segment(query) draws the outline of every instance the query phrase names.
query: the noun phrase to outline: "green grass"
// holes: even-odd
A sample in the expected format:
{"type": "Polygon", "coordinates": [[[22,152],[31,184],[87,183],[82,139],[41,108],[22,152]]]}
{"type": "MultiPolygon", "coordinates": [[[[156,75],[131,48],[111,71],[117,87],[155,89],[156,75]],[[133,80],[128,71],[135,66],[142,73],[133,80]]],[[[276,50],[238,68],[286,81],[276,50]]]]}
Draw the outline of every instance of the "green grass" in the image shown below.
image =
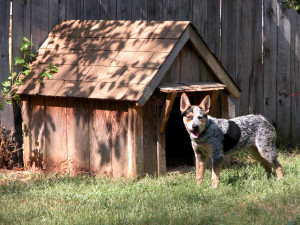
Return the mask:
{"type": "Polygon", "coordinates": [[[82,176],[73,177],[58,175],[47,176],[37,173],[29,182],[11,181],[9,183],[0,185],[0,224],[273,224],[300,224],[300,154],[280,154],[279,159],[284,168],[285,180],[277,181],[275,177],[268,179],[263,169],[258,165],[246,159],[246,164],[240,168],[236,167],[225,169],[221,172],[221,179],[219,189],[210,189],[210,177],[211,173],[207,170],[204,183],[200,186],[196,186],[194,173],[168,175],[164,177],[146,177],[138,180],[132,179],[116,179],[82,176]]]}

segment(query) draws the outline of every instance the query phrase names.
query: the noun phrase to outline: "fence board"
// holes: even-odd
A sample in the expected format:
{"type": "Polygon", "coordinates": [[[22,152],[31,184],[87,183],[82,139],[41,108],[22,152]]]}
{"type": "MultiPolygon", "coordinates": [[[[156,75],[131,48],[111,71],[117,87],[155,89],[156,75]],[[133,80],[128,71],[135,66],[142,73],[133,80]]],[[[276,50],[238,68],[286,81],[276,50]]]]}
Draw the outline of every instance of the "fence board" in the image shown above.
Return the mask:
{"type": "Polygon", "coordinates": [[[84,11],[83,13],[84,5],[84,0],[66,0],[66,19],[83,19],[84,17],[84,11]]]}
{"type": "MultiPolygon", "coordinates": [[[[0,30],[0,69],[1,67],[0,74],[0,83],[1,83],[6,80],[9,75],[9,37],[10,5],[10,1],[0,1],[0,19],[1,23],[0,30]]],[[[5,127],[9,129],[13,127],[14,125],[13,111],[12,107],[5,104],[4,110],[0,111],[0,122],[2,122],[5,127]]],[[[0,91],[2,90],[2,86],[0,86],[0,91]]]]}
{"type": "Polygon", "coordinates": [[[242,1],[240,7],[240,11],[237,13],[240,13],[237,18],[237,28],[240,35],[237,36],[237,48],[238,54],[237,63],[237,82],[242,91],[240,99],[239,98],[236,102],[237,107],[239,110],[236,115],[244,115],[249,113],[249,79],[251,74],[252,66],[252,52],[250,47],[250,49],[244,46],[252,46],[253,42],[252,41],[253,35],[252,30],[253,22],[252,13],[252,8],[253,4],[252,1],[242,1]]]}
{"type": "Polygon", "coordinates": [[[132,0],[132,10],[131,14],[132,16],[132,20],[147,20],[147,1],[143,0],[132,0]]]}
{"type": "MultiPolygon", "coordinates": [[[[291,46],[292,51],[292,55],[293,59],[291,61],[293,64],[291,75],[293,79],[291,83],[291,94],[298,93],[300,90],[300,36],[300,21],[299,16],[295,12],[293,16],[292,31],[292,48],[291,46]]],[[[292,145],[300,145],[300,94],[298,94],[291,97],[291,141],[292,145]]]]}
{"type": "Polygon", "coordinates": [[[277,9],[278,5],[276,0],[264,0],[264,32],[263,56],[264,64],[263,62],[264,90],[264,114],[276,121],[277,115],[276,111],[277,97],[276,92],[277,94],[276,84],[277,78],[276,80],[277,68],[276,64],[277,62],[277,9]]]}
{"type": "Polygon", "coordinates": [[[117,10],[117,4],[116,0],[100,0],[100,18],[104,20],[113,20],[117,18],[116,16],[117,10]]]}
{"type": "Polygon", "coordinates": [[[147,20],[162,20],[163,16],[163,1],[159,0],[148,0],[147,3],[147,14],[148,12],[147,20]]]}
{"type": "Polygon", "coordinates": [[[289,145],[290,131],[290,108],[291,104],[290,99],[290,89],[291,57],[291,45],[290,47],[291,39],[291,30],[290,15],[290,11],[284,13],[280,7],[278,9],[278,39],[277,70],[277,116],[278,132],[279,140],[285,140],[289,145]]]}
{"type": "Polygon", "coordinates": [[[179,9],[178,5],[178,1],[176,0],[164,0],[163,3],[163,12],[162,19],[166,21],[171,20],[178,20],[178,9],[179,9]]]}
{"type": "Polygon", "coordinates": [[[48,34],[49,20],[48,21],[49,15],[49,4],[48,0],[32,0],[31,25],[31,40],[34,44],[33,48],[34,52],[37,52],[42,43],[44,42],[48,34]]]}
{"type": "MultiPolygon", "coordinates": [[[[25,37],[29,39],[30,41],[31,37],[31,31],[30,27],[31,27],[30,21],[31,13],[31,1],[23,0],[14,0],[13,3],[13,14],[12,21],[13,25],[12,30],[12,57],[22,56],[21,55],[19,48],[20,47],[22,42],[22,38],[25,37]]],[[[14,71],[18,71],[17,67],[13,66],[12,69],[14,71]]]]}
{"type": "Polygon", "coordinates": [[[116,18],[119,20],[130,20],[131,18],[132,2],[127,0],[118,0],[117,3],[117,14],[116,18]]]}
{"type": "MultiPolygon", "coordinates": [[[[237,5],[238,0],[222,0],[221,29],[222,29],[221,50],[221,60],[224,67],[235,81],[237,80],[237,59],[238,57],[236,49],[237,49],[237,39],[238,33],[237,29],[238,3],[237,5]]],[[[229,117],[232,118],[236,116],[235,107],[236,100],[232,99],[229,103],[229,109],[234,109],[229,111],[229,117]]]]}
{"type": "Polygon", "coordinates": [[[100,18],[100,1],[98,0],[86,0],[82,3],[84,3],[84,7],[83,18],[89,20],[95,20],[100,18]]]}
{"type": "Polygon", "coordinates": [[[216,58],[220,58],[221,51],[221,47],[220,43],[221,43],[220,37],[221,39],[220,32],[220,0],[213,0],[215,1],[208,0],[207,3],[207,12],[206,17],[207,15],[205,26],[204,24],[205,28],[203,35],[205,36],[205,40],[213,53],[218,57],[216,58]]]}
{"type": "Polygon", "coordinates": [[[49,23],[48,32],[50,32],[54,26],[58,23],[58,21],[65,19],[66,13],[66,0],[49,0],[49,23]]]}
{"type": "Polygon", "coordinates": [[[191,11],[192,9],[190,3],[191,5],[191,0],[178,0],[178,18],[176,19],[183,21],[191,21],[192,19],[192,15],[191,11]]]}
{"type": "Polygon", "coordinates": [[[262,114],[264,109],[263,95],[264,93],[263,87],[262,64],[262,21],[262,11],[261,0],[257,0],[253,1],[250,1],[254,3],[251,14],[252,14],[253,25],[251,30],[252,32],[252,39],[253,43],[251,64],[252,66],[249,83],[249,113],[255,114],[262,114]]]}

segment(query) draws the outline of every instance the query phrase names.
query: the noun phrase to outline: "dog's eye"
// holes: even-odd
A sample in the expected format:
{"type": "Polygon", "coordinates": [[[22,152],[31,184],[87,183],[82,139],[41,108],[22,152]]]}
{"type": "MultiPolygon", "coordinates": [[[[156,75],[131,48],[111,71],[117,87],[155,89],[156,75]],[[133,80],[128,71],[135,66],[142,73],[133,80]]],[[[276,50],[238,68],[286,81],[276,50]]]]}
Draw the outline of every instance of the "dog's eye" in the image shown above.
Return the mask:
{"type": "Polygon", "coordinates": [[[200,115],[197,117],[199,120],[203,118],[204,117],[200,115]]]}
{"type": "Polygon", "coordinates": [[[194,118],[191,116],[187,116],[188,121],[189,120],[192,120],[194,118]]]}

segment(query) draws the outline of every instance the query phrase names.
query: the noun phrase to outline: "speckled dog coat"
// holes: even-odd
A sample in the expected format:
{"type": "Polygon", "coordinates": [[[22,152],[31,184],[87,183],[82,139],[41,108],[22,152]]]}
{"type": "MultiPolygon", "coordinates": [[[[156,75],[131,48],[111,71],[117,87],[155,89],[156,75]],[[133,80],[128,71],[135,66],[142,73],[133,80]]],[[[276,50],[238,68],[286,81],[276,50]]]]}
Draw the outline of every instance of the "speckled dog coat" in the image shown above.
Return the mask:
{"type": "Polygon", "coordinates": [[[220,119],[214,118],[208,115],[210,104],[210,97],[206,96],[199,106],[191,106],[188,97],[184,93],[181,98],[180,108],[184,123],[192,141],[192,145],[196,159],[196,181],[201,184],[204,174],[206,159],[211,158],[212,162],[212,186],[217,188],[219,181],[219,175],[221,168],[221,164],[224,154],[231,153],[238,150],[245,149],[249,150],[255,158],[259,161],[269,174],[272,172],[272,168],[274,168],[279,179],[283,178],[282,168],[276,157],[276,148],[275,144],[276,136],[276,130],[275,123],[271,120],[261,115],[248,115],[234,118],[229,120],[225,119],[220,119]]]}

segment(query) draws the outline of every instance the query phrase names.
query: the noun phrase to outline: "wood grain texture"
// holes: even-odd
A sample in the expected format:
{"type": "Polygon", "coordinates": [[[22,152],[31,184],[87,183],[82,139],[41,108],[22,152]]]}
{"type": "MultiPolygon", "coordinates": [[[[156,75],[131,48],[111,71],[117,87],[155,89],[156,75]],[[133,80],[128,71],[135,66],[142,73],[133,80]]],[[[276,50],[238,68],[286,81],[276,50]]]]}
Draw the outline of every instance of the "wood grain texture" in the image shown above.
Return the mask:
{"type": "Polygon", "coordinates": [[[98,0],[86,0],[82,3],[84,3],[83,18],[87,20],[96,20],[100,18],[100,1],[98,0]]]}
{"type": "Polygon", "coordinates": [[[263,104],[264,89],[263,82],[264,84],[262,65],[263,62],[262,57],[262,47],[263,49],[262,42],[263,38],[262,25],[262,13],[261,0],[256,0],[252,2],[255,4],[252,7],[251,17],[253,21],[252,33],[252,37],[253,45],[254,46],[251,61],[251,72],[249,82],[249,113],[253,114],[264,114],[264,102],[263,104]]]}
{"type": "Polygon", "coordinates": [[[161,123],[160,129],[160,133],[163,133],[165,130],[169,117],[170,114],[173,107],[173,104],[177,95],[177,93],[175,92],[169,92],[167,96],[164,104],[162,112],[160,118],[160,125],[161,123]]]}
{"type": "Polygon", "coordinates": [[[117,0],[100,0],[100,19],[107,20],[115,20],[117,17],[117,0]]]}
{"type": "MultiPolygon", "coordinates": [[[[10,1],[1,1],[0,4],[0,19],[1,23],[0,30],[0,69],[1,67],[0,74],[0,84],[6,80],[9,76],[10,72],[9,63],[9,37],[10,15],[10,1]]],[[[13,128],[15,126],[13,110],[13,106],[5,104],[3,110],[0,110],[0,122],[2,122],[3,126],[9,129],[13,128]]],[[[0,85],[0,91],[2,91],[2,85],[0,85]]]]}
{"type": "Polygon", "coordinates": [[[66,101],[66,119],[67,125],[66,133],[67,145],[67,149],[69,168],[69,173],[75,173],[85,171],[90,171],[90,152],[89,139],[90,141],[89,133],[90,129],[89,128],[89,101],[85,99],[69,98],[66,101]]]}
{"type": "Polygon", "coordinates": [[[117,19],[120,20],[131,20],[132,16],[131,18],[132,10],[133,10],[132,7],[132,1],[124,0],[117,0],[117,19]]]}
{"type": "Polygon", "coordinates": [[[277,65],[276,67],[277,61],[277,8],[278,6],[277,1],[271,0],[264,0],[264,33],[263,52],[264,62],[263,66],[264,88],[264,114],[276,121],[277,117],[277,111],[276,107],[277,103],[277,65]]]}
{"type": "Polygon", "coordinates": [[[112,130],[111,126],[108,122],[108,118],[106,115],[106,110],[108,109],[107,105],[107,101],[100,101],[95,100],[90,102],[89,107],[89,128],[90,150],[90,168],[91,172],[105,175],[112,176],[112,140],[110,136],[112,130]]]}
{"type": "Polygon", "coordinates": [[[278,11],[278,28],[277,32],[278,36],[278,40],[277,61],[277,118],[278,130],[277,128],[278,139],[287,143],[290,144],[290,129],[291,123],[290,111],[291,103],[290,93],[291,87],[291,45],[291,25],[290,21],[291,17],[291,12],[283,12],[279,6],[278,11]]]}
{"type": "Polygon", "coordinates": [[[30,168],[31,164],[31,154],[32,150],[31,133],[31,115],[29,99],[31,99],[27,96],[28,97],[24,97],[21,102],[22,121],[23,141],[23,159],[24,167],[26,168],[30,168]]]}
{"type": "Polygon", "coordinates": [[[33,49],[35,53],[37,52],[39,48],[45,40],[47,38],[49,27],[49,4],[48,0],[32,0],[31,7],[32,11],[31,12],[31,40],[34,44],[33,49]]]}
{"type": "Polygon", "coordinates": [[[44,113],[45,115],[44,122],[45,120],[45,139],[46,157],[44,157],[44,161],[46,161],[46,166],[47,170],[54,172],[69,172],[68,152],[67,135],[67,123],[66,102],[65,98],[46,97],[46,108],[44,113]]]}
{"type": "Polygon", "coordinates": [[[83,19],[84,17],[84,0],[65,0],[66,2],[66,19],[83,19]]]}
{"type": "MultiPolygon", "coordinates": [[[[157,125],[156,133],[157,131],[157,146],[156,144],[157,152],[157,171],[158,175],[165,175],[167,171],[166,160],[166,136],[165,132],[161,133],[160,130],[161,124],[159,123],[157,125]]],[[[160,116],[163,110],[164,101],[165,100],[161,98],[156,101],[157,119],[158,122],[160,121],[160,116]]]]}
{"type": "Polygon", "coordinates": [[[110,137],[112,141],[112,160],[113,176],[116,177],[124,177],[122,176],[128,177],[130,176],[129,172],[128,163],[129,156],[128,151],[128,112],[128,107],[126,103],[113,102],[109,102],[109,110],[106,114],[108,121],[111,125],[111,132],[110,137]]]}
{"type": "MultiPolygon", "coordinates": [[[[300,21],[297,14],[295,12],[292,18],[293,20],[292,27],[292,48],[293,65],[291,73],[293,78],[293,81],[291,87],[291,93],[298,93],[300,90],[300,76],[296,76],[300,74],[300,21]]],[[[300,94],[298,94],[291,97],[291,143],[293,146],[300,145],[300,118],[299,114],[300,110],[300,94]]]]}
{"type": "Polygon", "coordinates": [[[156,147],[157,138],[156,129],[159,123],[157,120],[156,112],[156,99],[153,95],[145,105],[144,104],[143,111],[143,140],[144,162],[144,173],[145,173],[153,175],[157,173],[157,164],[158,166],[157,157],[157,145],[156,147]]]}
{"type": "Polygon", "coordinates": [[[30,123],[31,146],[30,153],[30,166],[34,168],[38,168],[45,169],[47,165],[46,163],[47,155],[46,147],[46,142],[51,137],[46,134],[47,129],[46,124],[45,98],[46,97],[30,97],[30,107],[29,111],[30,117],[29,121],[30,123]]]}
{"type": "Polygon", "coordinates": [[[134,104],[130,104],[128,108],[128,163],[129,167],[130,175],[136,177],[144,174],[144,143],[143,145],[144,138],[143,134],[144,136],[143,128],[144,130],[143,119],[143,108],[134,104]]]}
{"type": "Polygon", "coordinates": [[[227,72],[222,66],[220,63],[210,51],[205,43],[196,33],[193,28],[190,27],[189,31],[190,39],[192,43],[198,52],[202,57],[209,67],[214,73],[217,78],[224,84],[226,85],[226,88],[230,93],[233,97],[237,98],[240,96],[240,92],[238,88],[232,80],[228,73],[227,72]]]}

